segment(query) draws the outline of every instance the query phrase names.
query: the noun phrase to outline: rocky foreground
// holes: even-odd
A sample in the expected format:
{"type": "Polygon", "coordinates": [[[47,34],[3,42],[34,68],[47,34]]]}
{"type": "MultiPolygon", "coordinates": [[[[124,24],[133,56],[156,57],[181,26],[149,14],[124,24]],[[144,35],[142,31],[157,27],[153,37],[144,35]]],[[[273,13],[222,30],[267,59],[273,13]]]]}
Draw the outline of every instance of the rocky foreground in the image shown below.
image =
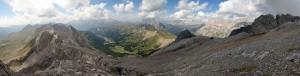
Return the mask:
{"type": "Polygon", "coordinates": [[[199,36],[193,37],[193,35],[188,35],[189,37],[182,36],[178,42],[178,40],[174,43],[154,53],[150,56],[145,58],[116,58],[110,57],[102,53],[97,53],[95,49],[90,45],[85,37],[73,27],[62,24],[47,24],[36,29],[34,36],[29,43],[30,48],[28,53],[22,57],[13,59],[9,63],[1,64],[0,67],[0,76],[12,76],[16,75],[27,76],[55,76],[59,75],[68,76],[256,76],[254,75],[263,76],[300,76],[300,26],[299,17],[287,15],[279,15],[275,17],[271,15],[263,15],[255,20],[252,24],[233,31],[230,37],[222,39],[199,36]],[[12,71],[7,67],[11,67],[12,71]]]}

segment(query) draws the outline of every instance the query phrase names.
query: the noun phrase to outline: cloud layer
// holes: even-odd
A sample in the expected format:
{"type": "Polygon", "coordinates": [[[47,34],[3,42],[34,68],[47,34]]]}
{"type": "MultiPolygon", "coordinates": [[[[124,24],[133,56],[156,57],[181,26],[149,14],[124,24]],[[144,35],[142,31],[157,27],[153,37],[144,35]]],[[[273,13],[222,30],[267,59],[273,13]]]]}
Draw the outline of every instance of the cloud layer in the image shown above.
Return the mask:
{"type": "Polygon", "coordinates": [[[133,2],[128,1],[125,5],[125,3],[116,4],[113,6],[114,10],[118,13],[122,13],[131,12],[133,11],[134,6],[133,2]]]}

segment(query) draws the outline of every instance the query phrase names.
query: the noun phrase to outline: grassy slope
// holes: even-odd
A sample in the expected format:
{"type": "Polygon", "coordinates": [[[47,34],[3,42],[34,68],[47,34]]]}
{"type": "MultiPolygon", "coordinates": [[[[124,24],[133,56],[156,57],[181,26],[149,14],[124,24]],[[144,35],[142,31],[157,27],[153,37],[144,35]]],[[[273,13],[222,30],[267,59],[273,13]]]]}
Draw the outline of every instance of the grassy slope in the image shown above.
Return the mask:
{"type": "Polygon", "coordinates": [[[146,56],[150,54],[155,50],[159,49],[159,48],[161,45],[162,44],[158,41],[160,40],[169,39],[170,41],[176,37],[172,35],[172,34],[164,30],[160,29],[156,29],[153,27],[144,27],[146,28],[141,27],[129,26],[124,25],[120,26],[112,26],[103,28],[93,32],[96,33],[94,34],[104,36],[114,41],[109,43],[108,42],[105,42],[105,40],[101,42],[102,41],[94,40],[98,38],[97,37],[91,38],[89,38],[90,41],[93,46],[100,50],[106,50],[103,52],[110,54],[114,56],[125,56],[129,55],[134,56],[146,56]],[[98,43],[92,43],[95,41],[100,42],[98,43]],[[145,33],[151,33],[150,35],[145,33]],[[109,44],[102,44],[104,43],[108,43],[109,44]]]}

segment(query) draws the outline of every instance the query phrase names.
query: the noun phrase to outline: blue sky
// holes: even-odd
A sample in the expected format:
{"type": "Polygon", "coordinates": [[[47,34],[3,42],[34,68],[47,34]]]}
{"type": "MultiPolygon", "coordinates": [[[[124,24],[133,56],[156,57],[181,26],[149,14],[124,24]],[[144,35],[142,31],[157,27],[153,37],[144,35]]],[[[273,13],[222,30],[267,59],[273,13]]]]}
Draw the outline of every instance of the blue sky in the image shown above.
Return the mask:
{"type": "MultiPolygon", "coordinates": [[[[225,0],[188,0],[189,1],[193,1],[197,2],[199,1],[201,5],[201,3],[203,3],[208,2],[208,6],[207,9],[203,10],[206,12],[213,12],[217,10],[218,10],[219,6],[218,5],[225,0]]],[[[3,1],[5,0],[1,0],[0,3],[0,16],[7,16],[9,17],[14,15],[13,11],[12,13],[12,8],[5,2],[3,1]]],[[[113,8],[112,6],[117,3],[123,3],[127,1],[128,0],[91,0],[91,4],[94,4],[103,3],[103,2],[107,3],[106,8],[110,9],[114,9],[113,8]]],[[[176,7],[178,4],[179,0],[168,0],[168,2],[166,8],[168,13],[173,13],[177,11],[176,7]]],[[[142,0],[130,0],[134,3],[135,7],[134,9],[137,13],[139,11],[139,7],[141,3],[142,0]]]]}
{"type": "Polygon", "coordinates": [[[13,16],[14,15],[9,5],[7,4],[2,0],[0,2],[0,16],[13,16]]]}
{"type": "MultiPolygon", "coordinates": [[[[209,3],[207,10],[205,11],[209,12],[213,12],[217,10],[218,10],[219,6],[218,5],[222,2],[224,2],[224,0],[188,0],[189,1],[193,1],[197,2],[199,1],[199,3],[203,3],[208,2],[208,5],[209,3]]],[[[92,4],[96,4],[101,2],[105,2],[109,5],[107,7],[111,9],[112,9],[112,6],[117,3],[123,3],[127,1],[125,0],[91,0],[92,4]]],[[[167,6],[166,7],[169,13],[172,13],[176,11],[176,7],[178,4],[179,0],[168,0],[167,6]]],[[[134,4],[135,6],[136,4],[135,10],[138,11],[138,8],[142,0],[132,0],[134,4]]]]}

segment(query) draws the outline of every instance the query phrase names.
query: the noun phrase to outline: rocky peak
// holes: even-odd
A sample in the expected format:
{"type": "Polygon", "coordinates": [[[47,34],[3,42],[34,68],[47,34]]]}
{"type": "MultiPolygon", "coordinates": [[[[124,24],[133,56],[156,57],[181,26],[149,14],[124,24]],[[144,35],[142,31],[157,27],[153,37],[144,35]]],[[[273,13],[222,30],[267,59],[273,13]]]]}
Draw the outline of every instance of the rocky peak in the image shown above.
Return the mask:
{"type": "Polygon", "coordinates": [[[175,41],[176,42],[180,41],[181,40],[193,37],[195,37],[195,35],[188,30],[183,30],[185,31],[180,32],[175,41]]]}
{"type": "Polygon", "coordinates": [[[257,33],[261,33],[269,31],[269,30],[274,28],[278,26],[276,20],[274,16],[270,14],[266,15],[262,15],[256,19],[255,20],[251,26],[250,28],[251,30],[250,31],[257,34],[257,33]]]}
{"type": "Polygon", "coordinates": [[[299,20],[300,20],[300,17],[296,16],[293,16],[289,14],[282,14],[280,15],[276,15],[276,20],[278,25],[281,25],[287,22],[295,22],[299,20]]]}

